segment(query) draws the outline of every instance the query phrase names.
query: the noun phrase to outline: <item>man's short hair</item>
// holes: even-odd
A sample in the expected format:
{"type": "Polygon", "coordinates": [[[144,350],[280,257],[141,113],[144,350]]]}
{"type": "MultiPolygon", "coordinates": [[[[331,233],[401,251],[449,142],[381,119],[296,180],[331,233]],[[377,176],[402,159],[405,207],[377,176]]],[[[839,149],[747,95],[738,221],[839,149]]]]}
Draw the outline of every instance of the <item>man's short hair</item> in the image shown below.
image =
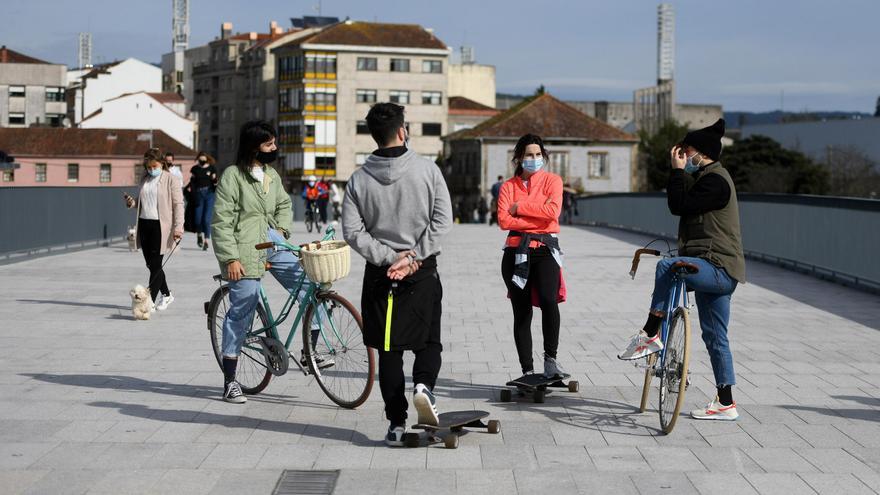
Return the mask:
{"type": "Polygon", "coordinates": [[[386,146],[393,141],[399,129],[404,126],[404,107],[393,103],[377,103],[371,108],[366,117],[367,125],[373,138],[380,147],[386,146]]]}
{"type": "Polygon", "coordinates": [[[503,176],[499,175],[498,178],[499,181],[503,180],[503,176]]]}

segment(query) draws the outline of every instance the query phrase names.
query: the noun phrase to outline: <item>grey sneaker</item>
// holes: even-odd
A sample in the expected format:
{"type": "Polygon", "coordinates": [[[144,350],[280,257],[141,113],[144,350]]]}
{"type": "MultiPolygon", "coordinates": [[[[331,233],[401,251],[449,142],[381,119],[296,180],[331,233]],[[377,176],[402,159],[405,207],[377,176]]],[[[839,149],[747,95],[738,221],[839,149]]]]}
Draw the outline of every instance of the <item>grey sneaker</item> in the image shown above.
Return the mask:
{"type": "Polygon", "coordinates": [[[568,375],[555,358],[551,358],[545,354],[544,357],[544,372],[543,374],[545,378],[551,378],[560,377],[568,375]]]}
{"type": "Polygon", "coordinates": [[[243,393],[238,382],[233,380],[225,385],[225,389],[223,399],[227,402],[239,404],[245,403],[247,400],[246,396],[243,393]]]}
{"type": "Polygon", "coordinates": [[[423,384],[417,384],[414,391],[413,402],[418,414],[418,423],[436,426],[439,424],[439,419],[436,404],[436,400],[431,391],[423,384]]]}

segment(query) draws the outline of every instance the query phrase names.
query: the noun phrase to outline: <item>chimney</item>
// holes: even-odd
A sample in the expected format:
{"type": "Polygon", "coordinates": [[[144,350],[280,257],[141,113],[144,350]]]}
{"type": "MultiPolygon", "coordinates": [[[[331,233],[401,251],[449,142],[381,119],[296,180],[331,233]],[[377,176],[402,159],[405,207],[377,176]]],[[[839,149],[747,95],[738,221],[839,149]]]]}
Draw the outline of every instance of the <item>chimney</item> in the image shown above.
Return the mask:
{"type": "Polygon", "coordinates": [[[230,22],[224,22],[221,27],[221,39],[228,39],[231,35],[233,27],[232,23],[230,22]]]}
{"type": "Polygon", "coordinates": [[[257,33],[255,32],[249,32],[248,37],[249,41],[253,41],[257,40],[257,33]]]}
{"type": "Polygon", "coordinates": [[[273,20],[274,21],[270,21],[269,31],[272,35],[273,34],[275,33],[278,26],[277,22],[273,20]]]}

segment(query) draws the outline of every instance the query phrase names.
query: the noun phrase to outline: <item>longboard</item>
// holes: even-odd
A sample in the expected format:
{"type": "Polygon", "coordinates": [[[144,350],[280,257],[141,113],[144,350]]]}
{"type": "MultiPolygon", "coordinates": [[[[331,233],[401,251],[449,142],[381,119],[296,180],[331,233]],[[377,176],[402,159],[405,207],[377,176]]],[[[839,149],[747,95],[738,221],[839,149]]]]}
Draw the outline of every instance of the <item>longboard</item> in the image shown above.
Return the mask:
{"type": "MultiPolygon", "coordinates": [[[[563,382],[571,377],[569,374],[548,378],[544,377],[543,374],[535,373],[525,375],[506,383],[506,387],[515,387],[521,395],[531,394],[535,403],[543,403],[546,395],[552,392],[547,388],[559,388],[566,389],[570,392],[575,393],[579,391],[579,382],[572,380],[567,383],[563,382]]],[[[512,392],[511,388],[501,389],[500,398],[502,402],[508,402],[512,401],[512,392]]]]}
{"type": "MultiPolygon", "coordinates": [[[[484,418],[488,417],[490,413],[486,411],[453,411],[439,414],[439,425],[417,424],[413,425],[411,429],[419,429],[429,432],[428,445],[443,442],[446,448],[457,448],[459,444],[459,437],[466,428],[473,428],[484,429],[489,433],[499,433],[501,429],[500,420],[490,420],[483,422],[484,418]],[[447,430],[447,434],[441,436],[436,433],[447,430]]],[[[418,447],[420,443],[420,434],[412,432],[404,435],[404,443],[406,447],[418,447]]]]}

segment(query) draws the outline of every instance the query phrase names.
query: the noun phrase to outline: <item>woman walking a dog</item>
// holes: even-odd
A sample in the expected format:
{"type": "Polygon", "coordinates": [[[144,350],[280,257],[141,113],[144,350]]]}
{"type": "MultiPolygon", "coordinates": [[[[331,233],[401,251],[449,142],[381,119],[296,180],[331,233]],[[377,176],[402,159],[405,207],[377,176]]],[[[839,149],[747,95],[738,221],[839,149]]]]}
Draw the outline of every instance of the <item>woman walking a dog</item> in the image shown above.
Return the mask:
{"type": "Polygon", "coordinates": [[[125,201],[128,208],[137,207],[138,214],[135,232],[137,247],[141,248],[145,261],[150,273],[149,286],[152,301],[156,310],[164,310],[175,300],[170,292],[162,266],[162,261],[165,254],[172,250],[183,234],[184,211],[181,179],[170,173],[164,157],[158,148],[151,148],[144,154],[143,165],[145,172],[140,182],[137,199],[125,193],[125,201]]]}

